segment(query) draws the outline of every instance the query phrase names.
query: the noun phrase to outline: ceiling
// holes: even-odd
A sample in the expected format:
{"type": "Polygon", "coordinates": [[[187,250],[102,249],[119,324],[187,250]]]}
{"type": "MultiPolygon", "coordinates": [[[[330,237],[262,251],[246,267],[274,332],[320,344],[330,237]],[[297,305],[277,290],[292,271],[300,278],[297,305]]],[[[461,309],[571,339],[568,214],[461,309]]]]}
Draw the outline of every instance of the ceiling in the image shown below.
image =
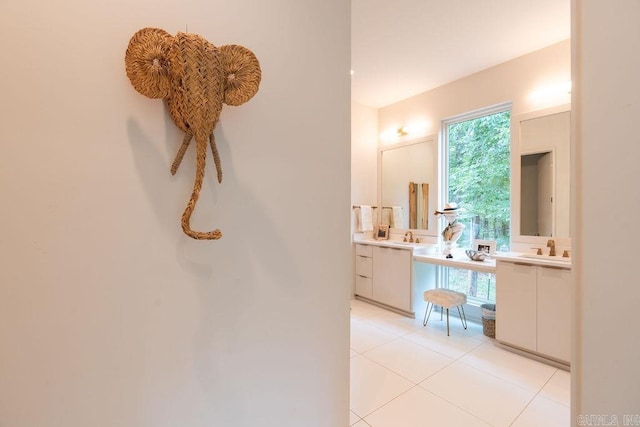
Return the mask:
{"type": "Polygon", "coordinates": [[[570,38],[570,0],[352,0],[352,30],[351,63],[352,73],[351,98],[353,102],[380,108],[561,41],[570,38]]]}

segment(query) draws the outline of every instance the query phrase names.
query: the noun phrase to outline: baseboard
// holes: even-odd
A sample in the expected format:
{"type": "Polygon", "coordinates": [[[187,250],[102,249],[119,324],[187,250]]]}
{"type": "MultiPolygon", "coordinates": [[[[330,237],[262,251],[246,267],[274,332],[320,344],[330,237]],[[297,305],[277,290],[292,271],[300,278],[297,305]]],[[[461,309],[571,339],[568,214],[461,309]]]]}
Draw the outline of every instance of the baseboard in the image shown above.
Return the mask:
{"type": "Polygon", "coordinates": [[[415,312],[411,312],[400,309],[365,297],[357,295],[355,295],[355,299],[360,300],[379,307],[411,318],[415,318],[415,312]]]}
{"type": "Polygon", "coordinates": [[[494,339],[494,344],[498,347],[512,352],[537,361],[547,364],[566,371],[570,372],[570,363],[559,360],[537,353],[526,350],[494,339]]]}

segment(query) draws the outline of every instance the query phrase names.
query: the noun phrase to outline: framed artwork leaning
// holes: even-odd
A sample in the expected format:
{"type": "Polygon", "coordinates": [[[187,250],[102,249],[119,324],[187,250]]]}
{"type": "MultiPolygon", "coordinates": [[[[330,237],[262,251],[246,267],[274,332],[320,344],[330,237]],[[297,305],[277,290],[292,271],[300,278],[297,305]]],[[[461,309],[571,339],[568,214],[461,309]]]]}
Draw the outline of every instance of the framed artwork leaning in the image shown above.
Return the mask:
{"type": "Polygon", "coordinates": [[[389,232],[390,226],[388,225],[376,225],[374,228],[374,238],[377,240],[388,240],[389,238],[389,232]]]}

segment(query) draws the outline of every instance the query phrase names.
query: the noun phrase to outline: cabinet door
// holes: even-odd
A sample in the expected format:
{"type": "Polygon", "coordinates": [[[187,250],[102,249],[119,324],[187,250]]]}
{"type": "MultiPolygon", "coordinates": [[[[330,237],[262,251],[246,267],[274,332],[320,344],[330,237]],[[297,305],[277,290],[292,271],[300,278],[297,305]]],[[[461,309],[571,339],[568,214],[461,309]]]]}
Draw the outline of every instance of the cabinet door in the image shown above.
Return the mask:
{"type": "Polygon", "coordinates": [[[537,274],[537,351],[541,353],[566,362],[570,362],[571,346],[571,270],[548,267],[538,267],[537,274]]]}
{"type": "Polygon", "coordinates": [[[382,247],[373,247],[373,280],[372,287],[373,299],[382,303],[407,311],[411,311],[411,270],[412,254],[411,250],[382,247]]]}
{"type": "Polygon", "coordinates": [[[496,271],[496,339],[529,350],[536,351],[536,266],[523,265],[515,263],[498,261],[496,271]]]}

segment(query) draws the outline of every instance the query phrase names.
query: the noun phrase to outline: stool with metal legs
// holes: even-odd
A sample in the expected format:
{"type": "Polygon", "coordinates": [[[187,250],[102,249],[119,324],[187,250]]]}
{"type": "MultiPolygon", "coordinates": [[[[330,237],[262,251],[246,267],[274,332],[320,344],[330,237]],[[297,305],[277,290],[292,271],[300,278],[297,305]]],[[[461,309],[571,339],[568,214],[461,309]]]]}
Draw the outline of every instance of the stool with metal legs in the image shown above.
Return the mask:
{"type": "Polygon", "coordinates": [[[458,308],[459,315],[464,329],[467,329],[466,315],[465,315],[463,306],[467,301],[466,294],[460,292],[439,288],[425,291],[424,294],[424,299],[427,304],[423,321],[423,326],[426,326],[427,323],[434,305],[441,306],[441,319],[442,321],[443,310],[446,309],[447,325],[447,334],[449,337],[449,308],[454,307],[458,308]]]}

